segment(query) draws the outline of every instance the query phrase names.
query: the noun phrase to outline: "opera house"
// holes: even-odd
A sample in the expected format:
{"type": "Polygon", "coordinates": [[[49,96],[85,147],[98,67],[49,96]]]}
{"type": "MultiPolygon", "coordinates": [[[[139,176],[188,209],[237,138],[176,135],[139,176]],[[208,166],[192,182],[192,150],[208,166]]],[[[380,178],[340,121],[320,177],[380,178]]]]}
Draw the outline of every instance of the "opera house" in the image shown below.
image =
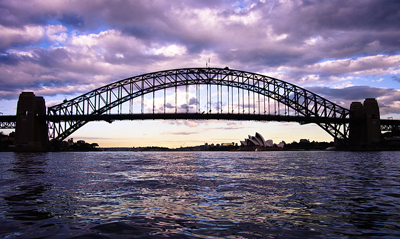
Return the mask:
{"type": "MultiPolygon", "coordinates": [[[[274,147],[273,141],[272,140],[268,140],[266,141],[262,135],[260,133],[256,132],[255,136],[251,136],[249,135],[244,141],[240,141],[241,143],[240,149],[238,150],[272,150],[270,149],[274,147]]],[[[275,148],[281,149],[284,147],[284,143],[282,142],[277,145],[276,146],[275,148]]]]}

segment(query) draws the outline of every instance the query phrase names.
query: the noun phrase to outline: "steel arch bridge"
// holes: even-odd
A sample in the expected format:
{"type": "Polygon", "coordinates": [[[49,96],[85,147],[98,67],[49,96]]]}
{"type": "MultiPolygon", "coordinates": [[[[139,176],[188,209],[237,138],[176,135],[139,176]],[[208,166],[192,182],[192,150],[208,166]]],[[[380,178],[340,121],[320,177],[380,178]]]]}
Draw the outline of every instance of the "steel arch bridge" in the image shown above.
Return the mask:
{"type": "Polygon", "coordinates": [[[296,85],[271,77],[255,73],[225,68],[190,68],[167,70],[144,74],[128,78],[109,84],[57,105],[48,108],[47,119],[49,127],[49,140],[62,141],[78,129],[90,121],[99,120],[111,121],[116,120],[151,119],[220,119],[243,120],[290,121],[295,121],[301,123],[315,123],[336,139],[348,141],[349,133],[350,111],[318,95],[296,85]],[[134,100],[140,101],[140,113],[134,113],[134,100]],[[155,97],[161,93],[164,97],[155,97]],[[163,102],[155,104],[157,100],[163,102]],[[177,102],[184,103],[179,106],[177,102]]]}

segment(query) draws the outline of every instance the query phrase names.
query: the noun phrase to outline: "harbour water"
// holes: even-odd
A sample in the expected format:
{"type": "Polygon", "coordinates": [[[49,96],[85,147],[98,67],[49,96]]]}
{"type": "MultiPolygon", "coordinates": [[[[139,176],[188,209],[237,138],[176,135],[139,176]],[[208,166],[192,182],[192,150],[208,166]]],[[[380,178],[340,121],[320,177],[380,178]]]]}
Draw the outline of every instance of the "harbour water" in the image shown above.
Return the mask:
{"type": "Polygon", "coordinates": [[[296,152],[74,152],[52,153],[0,153],[0,238],[386,238],[400,238],[400,154],[396,152],[351,152],[300,151],[296,152]]]}

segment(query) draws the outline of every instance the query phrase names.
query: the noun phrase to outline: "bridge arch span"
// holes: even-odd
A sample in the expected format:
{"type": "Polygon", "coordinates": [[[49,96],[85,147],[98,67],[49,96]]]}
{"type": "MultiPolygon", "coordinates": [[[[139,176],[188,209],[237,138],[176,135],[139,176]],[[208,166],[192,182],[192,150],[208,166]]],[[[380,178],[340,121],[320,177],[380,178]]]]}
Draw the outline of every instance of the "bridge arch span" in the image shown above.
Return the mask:
{"type": "MultiPolygon", "coordinates": [[[[91,120],[90,116],[99,116],[107,114],[110,110],[138,97],[142,97],[153,94],[153,103],[155,92],[164,90],[164,110],[165,108],[165,89],[175,88],[175,94],[178,87],[186,86],[197,85],[205,85],[210,86],[210,92],[207,91],[207,105],[211,103],[211,86],[220,87],[222,96],[222,88],[228,89],[228,110],[230,104],[232,111],[227,110],[229,115],[243,116],[244,112],[233,110],[234,106],[245,108],[244,92],[250,93],[265,97],[263,103],[258,96],[258,101],[254,98],[252,103],[255,110],[255,104],[266,106],[268,104],[265,99],[271,99],[287,108],[286,114],[291,109],[294,113],[298,122],[312,122],[316,123],[336,139],[347,140],[349,135],[349,125],[350,111],[312,92],[288,82],[260,74],[225,68],[183,68],[149,73],[136,76],[117,81],[96,89],[70,100],[48,108],[49,140],[63,140],[91,120]],[[231,103],[229,102],[229,89],[238,89],[237,95],[232,93],[231,103]],[[241,102],[239,89],[243,98],[241,102]]],[[[259,114],[267,114],[258,110],[251,113],[247,105],[246,119],[256,118],[259,114]]],[[[223,120],[222,111],[213,113],[206,110],[207,118],[218,118],[219,114],[223,120]]],[[[163,118],[159,115],[152,118],[163,118]]],[[[153,115],[156,115],[154,111],[154,102],[153,105],[153,115]]],[[[199,95],[196,88],[196,97],[199,95]]],[[[205,113],[196,111],[197,114],[205,113]]],[[[247,104],[252,100],[248,99],[247,104]]],[[[273,114],[277,114],[277,110],[273,114]]]]}

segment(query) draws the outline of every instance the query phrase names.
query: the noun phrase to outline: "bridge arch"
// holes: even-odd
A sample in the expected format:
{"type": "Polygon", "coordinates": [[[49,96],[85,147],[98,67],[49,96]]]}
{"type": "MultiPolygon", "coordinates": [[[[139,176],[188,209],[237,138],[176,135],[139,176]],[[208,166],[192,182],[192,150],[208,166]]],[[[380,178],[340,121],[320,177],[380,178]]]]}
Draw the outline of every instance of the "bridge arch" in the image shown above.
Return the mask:
{"type": "MultiPolygon", "coordinates": [[[[350,111],[312,92],[288,82],[260,74],[225,68],[184,68],[154,72],[140,75],[120,80],[96,89],[70,100],[48,108],[49,140],[63,140],[85,124],[99,116],[105,115],[112,109],[130,100],[152,94],[154,103],[154,92],[174,87],[176,92],[177,87],[196,85],[218,86],[230,89],[236,89],[259,95],[264,96],[264,107],[267,103],[265,98],[273,100],[283,105],[294,112],[294,116],[287,116],[279,118],[260,118],[260,111],[249,112],[232,111],[228,110],[227,114],[207,112],[196,112],[196,116],[180,116],[188,119],[192,118],[219,119],[242,119],[251,120],[264,119],[287,121],[310,122],[317,124],[336,139],[347,141],[349,134],[349,127],[350,111]]],[[[154,106],[153,104],[153,115],[148,118],[163,118],[162,114],[155,117],[154,106]]],[[[236,102],[245,104],[240,101],[240,91],[236,102]]]]}

